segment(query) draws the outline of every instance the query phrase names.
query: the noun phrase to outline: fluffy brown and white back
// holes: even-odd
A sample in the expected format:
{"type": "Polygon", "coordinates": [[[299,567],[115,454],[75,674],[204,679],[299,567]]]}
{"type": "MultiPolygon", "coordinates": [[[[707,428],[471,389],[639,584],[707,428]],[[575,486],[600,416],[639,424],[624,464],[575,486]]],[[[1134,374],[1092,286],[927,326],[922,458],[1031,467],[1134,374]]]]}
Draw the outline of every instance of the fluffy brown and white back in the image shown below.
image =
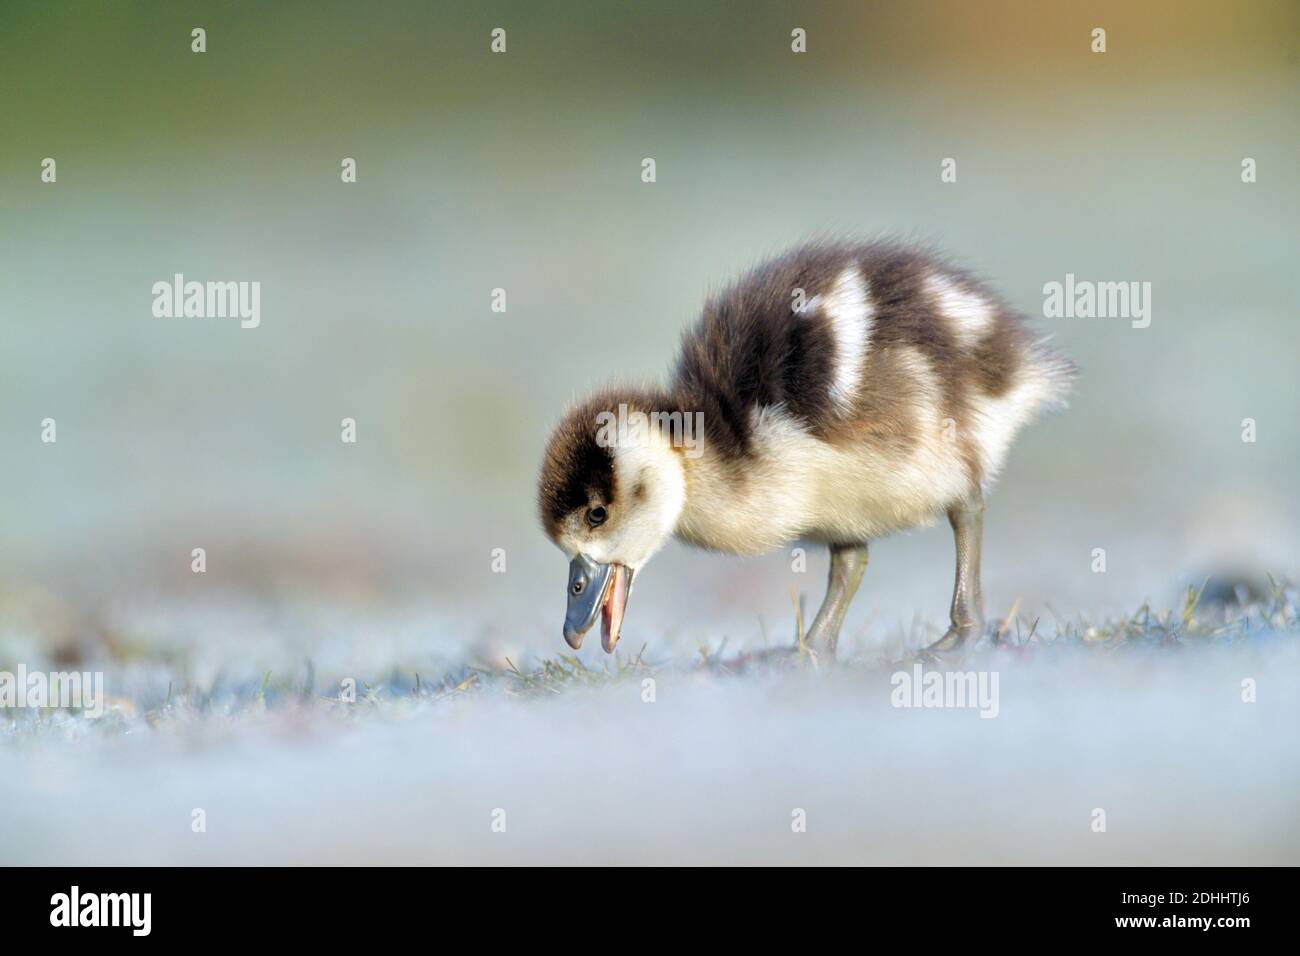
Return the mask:
{"type": "Polygon", "coordinates": [[[737,553],[761,553],[800,537],[833,543],[864,541],[932,521],[956,502],[988,487],[1000,471],[1014,435],[1040,412],[1064,403],[1075,366],[1051,351],[1018,314],[987,286],[932,254],[901,242],[807,244],[750,272],[707,302],[700,321],[684,338],[672,382],[664,391],[611,390],[572,410],[551,441],[543,470],[541,504],[544,523],[555,538],[567,513],[590,499],[592,490],[618,487],[615,454],[593,442],[595,413],[625,403],[645,411],[702,413],[705,439],[698,459],[664,447],[658,471],[684,474],[685,500],[673,529],[679,538],[703,547],[737,553]]]}

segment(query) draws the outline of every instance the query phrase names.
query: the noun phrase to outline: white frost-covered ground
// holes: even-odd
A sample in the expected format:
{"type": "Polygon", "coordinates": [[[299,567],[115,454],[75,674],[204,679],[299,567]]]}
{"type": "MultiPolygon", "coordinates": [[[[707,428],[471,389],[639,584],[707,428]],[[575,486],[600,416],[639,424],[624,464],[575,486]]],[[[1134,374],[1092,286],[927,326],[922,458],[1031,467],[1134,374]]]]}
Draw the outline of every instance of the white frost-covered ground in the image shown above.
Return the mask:
{"type": "MultiPolygon", "coordinates": [[[[332,637],[317,635],[310,696],[302,697],[308,671],[293,642],[269,640],[274,621],[244,621],[247,647],[219,662],[182,644],[106,670],[116,708],[98,723],[65,713],[8,715],[0,730],[0,864],[757,863],[883,863],[1300,864],[1300,642],[1291,626],[1234,637],[1058,643],[981,649],[963,667],[998,673],[998,717],[983,720],[975,710],[900,709],[890,705],[890,654],[863,651],[837,669],[748,660],[729,648],[709,664],[686,642],[667,642],[650,661],[615,678],[518,677],[492,663],[493,649],[444,646],[444,664],[431,665],[426,622],[350,622],[332,637]],[[359,646],[372,655],[356,705],[326,701],[359,646]],[[426,662],[418,698],[408,657],[426,662]],[[193,810],[203,809],[207,832],[192,832],[193,810]],[[1241,699],[1246,679],[1255,681],[1256,702],[1241,699]],[[791,829],[796,809],[806,815],[806,833],[791,829]],[[1096,808],[1105,811],[1105,833],[1093,832],[1096,808]],[[654,702],[643,701],[646,678],[654,678],[654,702]],[[266,665],[283,667],[261,690],[266,665]]],[[[197,614],[188,629],[173,616],[159,633],[202,633],[197,614]]]]}

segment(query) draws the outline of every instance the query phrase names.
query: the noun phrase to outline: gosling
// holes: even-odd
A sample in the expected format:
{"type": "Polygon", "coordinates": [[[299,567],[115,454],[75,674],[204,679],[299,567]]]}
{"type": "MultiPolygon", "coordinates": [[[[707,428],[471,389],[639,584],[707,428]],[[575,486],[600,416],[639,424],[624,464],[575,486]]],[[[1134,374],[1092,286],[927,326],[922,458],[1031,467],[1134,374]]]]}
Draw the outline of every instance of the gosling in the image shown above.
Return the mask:
{"type": "Polygon", "coordinates": [[[668,389],[627,387],[606,390],[568,410],[548,441],[539,479],[539,510],[545,533],[570,559],[564,638],[576,650],[600,615],[604,651],[616,649],[633,578],[671,536],[702,549],[755,556],[800,539],[828,545],[830,566],[827,594],[805,638],[808,647],[833,656],[845,615],[864,573],[870,540],[947,517],[956,539],[956,574],[948,629],[930,650],[952,652],[983,633],[980,558],[984,499],[1002,467],[1013,439],[1036,415],[1064,405],[1076,370],[986,285],[926,250],[892,240],[860,243],[824,242],[804,245],[754,269],[708,301],[696,326],[685,335],[668,389]]]}

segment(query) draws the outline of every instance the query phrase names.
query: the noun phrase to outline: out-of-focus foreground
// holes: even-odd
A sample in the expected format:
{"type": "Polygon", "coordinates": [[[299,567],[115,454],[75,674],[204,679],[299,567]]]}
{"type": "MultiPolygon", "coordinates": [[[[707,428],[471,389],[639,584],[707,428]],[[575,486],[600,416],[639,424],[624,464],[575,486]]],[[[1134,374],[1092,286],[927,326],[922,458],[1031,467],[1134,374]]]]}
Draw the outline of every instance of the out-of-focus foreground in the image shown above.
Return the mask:
{"type": "MultiPolygon", "coordinates": [[[[1138,614],[1102,625],[1003,623],[999,639],[945,670],[930,660],[864,656],[830,667],[782,646],[624,657],[597,671],[570,656],[519,669],[510,661],[422,674],[401,668],[362,679],[312,661],[286,674],[237,670],[177,685],[170,678],[203,656],[197,647],[113,673],[113,684],[133,689],[96,721],[63,711],[22,713],[4,729],[0,755],[0,846],[7,863],[805,863],[1290,864],[1299,863],[1300,713],[1300,627],[1295,590],[1278,590],[1268,604],[1138,614]],[[955,671],[979,676],[960,706],[933,706],[920,688],[929,675],[955,671]]],[[[286,618],[270,627],[286,630],[311,625],[286,618]]]]}

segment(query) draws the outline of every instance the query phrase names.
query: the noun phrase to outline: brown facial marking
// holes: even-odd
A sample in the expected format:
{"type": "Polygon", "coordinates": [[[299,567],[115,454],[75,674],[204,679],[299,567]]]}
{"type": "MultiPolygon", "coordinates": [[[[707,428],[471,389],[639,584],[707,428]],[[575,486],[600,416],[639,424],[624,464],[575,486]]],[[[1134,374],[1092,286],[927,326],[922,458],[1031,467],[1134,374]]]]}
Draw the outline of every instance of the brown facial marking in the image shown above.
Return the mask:
{"type": "Polygon", "coordinates": [[[556,537],[567,515],[578,509],[586,509],[593,498],[610,502],[615,494],[612,450],[596,443],[595,426],[587,427],[584,414],[578,410],[566,416],[552,436],[545,453],[539,485],[539,510],[544,528],[552,538],[556,537]]]}
{"type": "Polygon", "coordinates": [[[626,403],[631,411],[672,411],[673,407],[667,395],[662,393],[628,391],[603,392],[581,403],[567,412],[551,436],[544,454],[539,482],[538,503],[541,520],[546,533],[554,540],[558,537],[568,516],[578,511],[585,529],[592,530],[585,520],[586,510],[599,504],[612,511],[617,505],[619,490],[616,486],[613,462],[613,450],[597,441],[599,430],[598,416],[603,412],[617,413],[619,403],[626,403]]]}

